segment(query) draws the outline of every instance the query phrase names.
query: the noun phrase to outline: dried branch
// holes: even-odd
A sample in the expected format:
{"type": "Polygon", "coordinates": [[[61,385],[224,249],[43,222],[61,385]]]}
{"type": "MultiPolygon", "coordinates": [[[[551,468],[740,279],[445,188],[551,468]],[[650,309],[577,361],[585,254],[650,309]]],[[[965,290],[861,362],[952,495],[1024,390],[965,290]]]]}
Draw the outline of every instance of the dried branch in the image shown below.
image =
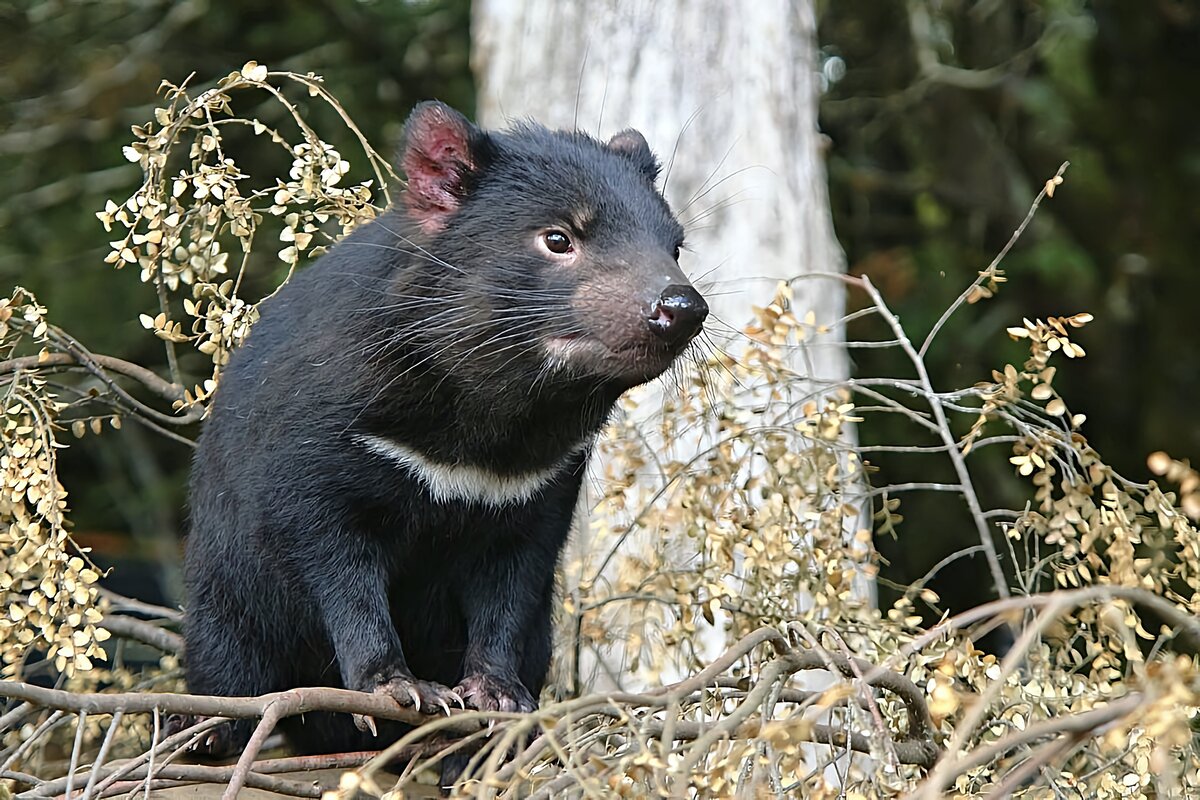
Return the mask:
{"type": "MultiPolygon", "coordinates": [[[[94,795],[97,780],[101,775],[101,769],[107,758],[108,753],[123,718],[123,712],[118,711],[113,716],[98,753],[92,764],[82,800],[90,800],[94,795]]],[[[67,795],[71,794],[68,788],[67,795]]]]}
{"type": "Polygon", "coordinates": [[[65,719],[63,710],[56,710],[31,733],[29,737],[16,746],[0,766],[0,772],[6,771],[19,761],[24,754],[32,748],[43,735],[52,729],[65,719]]]}
{"type": "Polygon", "coordinates": [[[11,780],[32,785],[38,785],[43,782],[35,776],[19,771],[18,770],[0,770],[0,780],[11,780]]]}
{"type": "Polygon", "coordinates": [[[1062,590],[996,600],[950,617],[935,625],[885,659],[878,669],[888,669],[934,642],[955,632],[988,619],[1001,619],[1013,614],[1052,606],[1075,607],[1109,602],[1119,599],[1145,607],[1157,614],[1174,629],[1188,632],[1191,636],[1200,637],[1200,620],[1188,614],[1169,601],[1151,592],[1137,587],[1099,585],[1071,590],[1062,590]]]}
{"type": "Polygon", "coordinates": [[[82,749],[84,740],[84,734],[86,729],[87,711],[82,711],[77,715],[76,728],[76,732],[73,746],[70,755],[70,761],[67,778],[67,786],[66,793],[69,798],[74,787],[76,771],[78,766],[80,753],[82,749]]]}
{"type": "MultiPolygon", "coordinates": [[[[327,687],[304,688],[252,697],[229,697],[160,693],[77,693],[40,687],[16,681],[0,681],[0,696],[21,699],[46,707],[75,712],[101,713],[158,713],[231,718],[261,718],[269,708],[276,708],[280,718],[318,711],[362,714],[416,725],[429,720],[428,716],[403,707],[390,698],[380,695],[327,687]]],[[[468,732],[478,729],[478,725],[464,723],[468,732]]],[[[452,709],[452,715],[465,713],[452,709]]]]}
{"type": "MultiPolygon", "coordinates": [[[[598,716],[625,722],[638,709],[666,709],[700,701],[702,691],[731,686],[731,679],[720,674],[763,644],[771,643],[777,655],[763,666],[750,690],[725,695],[739,701],[735,710],[712,722],[677,720],[669,723],[651,718],[637,731],[640,738],[660,739],[669,731],[669,741],[687,744],[685,759],[688,763],[701,759],[717,741],[733,736],[740,738],[757,735],[765,721],[757,717],[768,698],[774,703],[809,703],[819,696],[785,688],[787,678],[798,671],[834,669],[849,678],[859,677],[865,685],[894,692],[908,709],[908,734],[891,744],[900,762],[930,767],[937,756],[930,719],[921,690],[901,675],[875,669],[874,665],[839,654],[797,649],[776,629],[762,628],[742,638],[701,672],[675,684],[644,692],[593,695],[547,706],[531,715],[494,714],[454,711],[450,719],[425,717],[377,695],[326,688],[303,689],[252,698],[231,698],[188,695],[126,693],[77,694],[14,682],[0,682],[0,696],[15,697],[43,706],[79,713],[174,713],[229,718],[260,717],[260,722],[237,764],[219,775],[230,782],[225,795],[232,798],[242,786],[262,786],[257,752],[281,718],[317,710],[364,714],[422,725],[397,745],[412,756],[430,753],[430,744],[415,748],[408,738],[436,733],[461,736],[481,733],[489,716],[505,738],[492,748],[490,762],[494,771],[500,767],[500,758],[530,727],[547,718],[579,721],[598,716]]],[[[170,764],[154,767],[154,755],[166,747],[153,745],[144,765],[122,770],[102,769],[102,756],[86,778],[99,797],[119,778],[144,780],[149,787],[155,779],[189,780],[202,773],[183,773],[170,764]]],[[[813,742],[869,753],[874,751],[872,737],[819,724],[810,729],[813,742]]],[[[544,733],[520,757],[527,763],[544,751],[561,756],[561,745],[544,733]]],[[[49,781],[35,788],[30,796],[46,796],[61,785],[49,781]]],[[[391,747],[376,759],[381,762],[398,754],[391,747]]],[[[182,733],[171,737],[173,747],[180,745],[182,733]]],[[[208,772],[204,779],[214,778],[218,773],[208,772]]]]}
{"type": "Polygon", "coordinates": [[[138,641],[152,646],[165,653],[178,654],[183,653],[183,639],[179,634],[164,629],[150,622],[122,615],[107,614],[97,626],[109,630],[113,635],[138,641]]]}
{"type": "MultiPolygon", "coordinates": [[[[113,782],[97,792],[93,797],[105,797],[117,794],[127,794],[132,790],[148,784],[152,791],[161,787],[160,781],[170,781],[173,786],[199,783],[214,784],[229,784],[236,768],[229,766],[188,765],[167,764],[153,768],[155,780],[147,781],[150,770],[146,767],[133,770],[126,774],[128,780],[113,782]]],[[[243,785],[250,788],[261,789],[296,797],[320,797],[323,789],[334,787],[321,787],[316,781],[304,782],[273,777],[254,770],[244,776],[243,785]]],[[[64,793],[67,787],[57,780],[40,783],[34,790],[16,794],[17,800],[32,800],[36,798],[53,797],[64,793]]],[[[335,762],[335,766],[356,766],[351,762],[335,762]]]]}
{"type": "Polygon", "coordinates": [[[81,367],[98,379],[130,410],[159,423],[177,426],[191,424],[202,418],[204,409],[198,406],[190,408],[182,414],[166,414],[139,401],[115,382],[110,372],[134,379],[146,388],[173,405],[185,402],[185,392],[183,386],[164,380],[149,369],[118,358],[92,353],[58,326],[47,326],[47,337],[57,347],[66,352],[49,353],[14,358],[0,362],[0,373],[69,367],[81,367]]]}
{"type": "MultiPolygon", "coordinates": [[[[1034,624],[1027,627],[1002,660],[999,676],[994,676],[984,692],[967,711],[956,725],[947,746],[947,752],[960,753],[969,736],[973,735],[990,710],[997,697],[1005,685],[1007,679],[1024,661],[1048,626],[1056,621],[1066,606],[1061,597],[1055,597],[1041,612],[1034,624]]],[[[953,762],[941,761],[926,781],[928,786],[939,787],[948,784],[952,776],[953,762]]]]}
{"type": "Polygon", "coordinates": [[[1148,700],[1141,692],[1134,692],[1110,702],[1106,705],[1073,715],[1066,715],[1033,723],[1024,729],[1016,731],[989,745],[974,749],[956,759],[947,762],[928,778],[913,800],[933,800],[942,796],[943,787],[956,776],[982,764],[986,764],[1027,743],[1049,736],[1083,734],[1090,736],[1099,735],[1110,726],[1136,713],[1148,700]]]}
{"type": "Polygon", "coordinates": [[[1008,774],[989,796],[998,800],[1004,800],[1012,795],[1021,787],[1028,783],[1036,772],[1052,762],[1057,761],[1091,736],[1095,732],[1088,730],[1069,734],[1054,740],[1042,746],[1008,774]]]}
{"type": "Polygon", "coordinates": [[[238,793],[247,780],[253,764],[266,740],[274,730],[277,724],[284,714],[284,706],[280,703],[272,703],[265,710],[249,741],[245,747],[230,777],[228,786],[223,795],[223,800],[236,800],[238,793]]]}
{"type": "Polygon", "coordinates": [[[26,718],[34,714],[38,711],[38,706],[30,703],[23,703],[0,716],[0,731],[10,730],[15,728],[26,718]]]}
{"type": "Polygon", "coordinates": [[[939,435],[947,449],[946,453],[953,465],[970,512],[998,595],[1002,598],[1010,597],[1010,593],[998,553],[980,502],[976,493],[965,459],[949,426],[945,411],[934,389],[922,355],[912,345],[898,319],[890,310],[881,295],[865,275],[856,280],[868,293],[883,318],[902,342],[902,349],[917,371],[920,385],[932,411],[939,435]]]}
{"type": "MultiPolygon", "coordinates": [[[[179,732],[166,737],[140,755],[106,771],[96,784],[95,789],[97,797],[105,796],[113,785],[146,767],[142,775],[128,791],[145,781],[149,773],[151,760],[160,755],[166,756],[165,760],[169,760],[172,753],[178,752],[177,748],[189,746],[214,728],[226,723],[225,719],[217,717],[205,719],[179,732]]],[[[31,796],[43,796],[39,793],[51,796],[62,793],[63,789],[59,782],[51,781],[39,787],[31,796]]],[[[101,765],[93,765],[93,769],[102,769],[101,765]]]]}
{"type": "Polygon", "coordinates": [[[100,585],[97,590],[99,595],[108,602],[110,611],[118,613],[135,613],[177,624],[181,623],[184,615],[178,609],[155,605],[121,595],[100,585]]]}
{"type": "MultiPolygon", "coordinates": [[[[952,66],[942,63],[938,56],[933,22],[929,9],[922,0],[908,0],[909,31],[915,46],[915,53],[922,77],[926,80],[968,90],[980,90],[994,87],[1010,77],[1011,65],[1005,64],[983,69],[970,69],[952,66]]],[[[1034,52],[1033,48],[1013,57],[1012,61],[1028,59],[1034,52]]]]}
{"type": "Polygon", "coordinates": [[[994,275],[997,268],[1022,235],[1034,217],[1042,201],[1053,192],[1052,186],[1060,184],[1070,162],[1063,162],[1053,177],[1045,184],[1032,203],[1026,215],[1005,244],[986,269],[982,271],[976,279],[941,315],[924,341],[918,353],[923,359],[937,335],[948,320],[972,295],[975,290],[994,275]]]}

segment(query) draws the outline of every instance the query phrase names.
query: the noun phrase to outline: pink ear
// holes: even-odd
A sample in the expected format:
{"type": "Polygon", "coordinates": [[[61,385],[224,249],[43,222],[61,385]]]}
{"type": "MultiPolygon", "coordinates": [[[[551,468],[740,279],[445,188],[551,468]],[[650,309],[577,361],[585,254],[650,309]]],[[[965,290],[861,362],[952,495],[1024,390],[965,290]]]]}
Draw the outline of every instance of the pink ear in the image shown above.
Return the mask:
{"type": "Polygon", "coordinates": [[[614,135],[608,142],[608,147],[627,158],[653,183],[659,174],[660,166],[643,135],[638,131],[631,128],[622,131],[614,135]]]}
{"type": "Polygon", "coordinates": [[[406,122],[402,166],[407,178],[405,198],[410,214],[427,233],[435,233],[443,228],[447,220],[460,206],[471,178],[479,167],[477,149],[482,134],[460,114],[442,103],[425,101],[416,107],[406,122]]]}

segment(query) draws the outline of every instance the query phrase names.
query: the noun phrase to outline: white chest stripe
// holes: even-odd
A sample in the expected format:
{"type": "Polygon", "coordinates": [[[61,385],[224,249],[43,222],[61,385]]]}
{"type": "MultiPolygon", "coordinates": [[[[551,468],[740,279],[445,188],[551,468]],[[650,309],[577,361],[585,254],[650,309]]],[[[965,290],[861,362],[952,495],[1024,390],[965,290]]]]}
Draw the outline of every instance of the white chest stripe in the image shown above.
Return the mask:
{"type": "Polygon", "coordinates": [[[565,463],[560,463],[544,470],[512,475],[500,475],[486,469],[472,465],[454,465],[433,461],[420,452],[388,438],[373,435],[359,434],[354,438],[371,451],[387,458],[410,472],[423,484],[436,501],[443,503],[454,501],[475,501],[495,507],[526,501],[531,498],[561,471],[565,463]]]}

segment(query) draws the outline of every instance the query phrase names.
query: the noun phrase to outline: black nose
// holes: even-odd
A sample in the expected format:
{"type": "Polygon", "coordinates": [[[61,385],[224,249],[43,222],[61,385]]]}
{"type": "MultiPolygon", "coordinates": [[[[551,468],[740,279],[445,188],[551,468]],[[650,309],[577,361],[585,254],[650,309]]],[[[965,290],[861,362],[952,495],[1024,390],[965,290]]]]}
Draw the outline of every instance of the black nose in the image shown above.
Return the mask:
{"type": "Polygon", "coordinates": [[[661,293],[648,320],[652,331],[671,346],[683,345],[698,334],[709,312],[707,304],[702,296],[690,285],[670,285],[661,293]]]}

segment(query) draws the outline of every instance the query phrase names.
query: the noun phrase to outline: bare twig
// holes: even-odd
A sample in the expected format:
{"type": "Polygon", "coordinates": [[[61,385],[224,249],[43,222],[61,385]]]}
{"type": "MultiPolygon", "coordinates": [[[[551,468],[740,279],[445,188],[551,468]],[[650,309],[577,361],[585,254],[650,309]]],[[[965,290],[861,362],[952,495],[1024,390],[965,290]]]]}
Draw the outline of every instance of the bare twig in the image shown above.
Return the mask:
{"type": "Polygon", "coordinates": [[[995,270],[1020,238],[1034,217],[1043,199],[1053,190],[1047,188],[1060,182],[1070,162],[1063,162],[1051,180],[1047,182],[1035,198],[1023,220],[1010,237],[1006,244],[994,258],[987,268],[981,272],[974,282],[943,312],[924,341],[918,352],[919,356],[923,358],[939,332],[952,315],[969,299],[976,288],[995,274],[995,270]]]}
{"type": "Polygon", "coordinates": [[[366,763],[378,755],[378,751],[361,751],[355,752],[286,757],[257,761],[252,764],[252,771],[262,774],[272,774],[301,771],[354,768],[366,763]]]}
{"type": "Polygon", "coordinates": [[[282,717],[282,702],[276,702],[267,707],[259,723],[242,753],[230,778],[228,786],[223,796],[223,800],[235,800],[251,769],[253,763],[267,738],[273,731],[276,725],[282,717]]]}
{"type": "Polygon", "coordinates": [[[150,622],[120,615],[110,614],[103,617],[98,626],[110,631],[115,636],[131,639],[150,645],[166,653],[179,654],[183,653],[183,638],[178,634],[159,627],[150,622]]]}
{"type": "MultiPolygon", "coordinates": [[[[121,779],[135,774],[139,776],[137,786],[145,776],[145,771],[138,771],[148,762],[152,752],[165,752],[179,744],[198,737],[226,721],[220,718],[206,719],[187,729],[167,737],[160,742],[158,746],[120,765],[101,769],[101,777],[95,786],[96,797],[105,796],[107,788],[121,779]]],[[[57,780],[47,781],[30,792],[21,793],[23,798],[41,797],[52,797],[64,793],[66,778],[57,780]]]]}
{"type": "MultiPolygon", "coordinates": [[[[853,676],[860,684],[861,703],[866,706],[875,727],[876,740],[882,742],[887,752],[890,767],[895,768],[899,766],[899,757],[880,709],[872,692],[866,690],[867,685],[864,679],[863,669],[861,663],[856,663],[847,644],[839,633],[831,628],[822,631],[822,635],[834,639],[838,646],[841,654],[852,668],[853,676]]],[[[925,727],[926,735],[929,735],[932,724],[922,696],[918,709],[925,711],[925,718],[922,723],[925,727]]],[[[798,625],[793,625],[791,629],[803,629],[798,625]]],[[[916,687],[912,686],[912,691],[916,692],[916,687]]],[[[924,745],[928,743],[923,741],[919,744],[924,745]]],[[[937,748],[931,748],[935,754],[937,748]]],[[[819,647],[819,642],[814,643],[819,647]]],[[[931,751],[926,749],[927,754],[931,751]]]]}
{"type": "Polygon", "coordinates": [[[42,784],[42,780],[36,776],[26,773],[14,770],[0,770],[0,780],[11,780],[29,784],[35,786],[42,784]]]}
{"type": "MultiPolygon", "coordinates": [[[[220,766],[168,764],[154,768],[155,778],[148,780],[149,769],[145,767],[128,772],[126,781],[115,781],[97,790],[97,797],[105,797],[117,794],[126,794],[133,790],[147,786],[152,792],[160,788],[200,783],[211,784],[228,784],[235,770],[234,766],[220,766]]],[[[244,786],[299,797],[320,797],[323,788],[315,782],[304,782],[274,777],[254,770],[245,776],[244,786]]],[[[16,796],[18,800],[28,800],[53,796],[61,792],[61,788],[55,793],[53,782],[48,782],[31,792],[24,792],[16,796]]]]}
{"type": "Polygon", "coordinates": [[[148,369],[114,357],[90,353],[78,346],[71,346],[71,351],[38,355],[17,357],[0,362],[0,373],[69,367],[80,367],[98,378],[132,411],[145,415],[156,422],[177,426],[194,423],[202,417],[203,408],[195,407],[180,415],[165,414],[139,401],[114,382],[109,372],[134,379],[148,389],[171,403],[184,401],[183,388],[164,380],[148,369]]]}
{"type": "Polygon", "coordinates": [[[155,753],[160,737],[160,715],[159,711],[156,707],[152,712],[153,720],[151,746],[149,752],[149,758],[147,766],[144,795],[145,800],[149,800],[150,788],[150,784],[154,777],[155,773],[155,763],[154,761],[155,753]]]}
{"type": "MultiPolygon", "coordinates": [[[[157,693],[76,693],[39,687],[15,681],[0,681],[0,696],[27,700],[43,706],[76,712],[111,713],[122,710],[128,713],[159,713],[232,718],[260,718],[272,704],[278,706],[281,718],[316,711],[355,713],[416,724],[427,721],[430,717],[399,705],[396,701],[382,695],[325,687],[299,689],[253,697],[234,697],[157,693]]],[[[466,713],[452,709],[452,716],[466,713]]],[[[468,724],[466,729],[474,730],[478,725],[468,724]]]]}
{"type": "MultiPolygon", "coordinates": [[[[985,690],[958,722],[947,745],[947,752],[959,753],[969,737],[974,734],[1004,687],[1008,678],[1025,659],[1047,627],[1056,621],[1066,606],[1061,600],[1054,600],[1040,613],[1036,623],[1027,627],[1005,656],[1000,666],[1000,675],[992,679],[985,690]]],[[[940,795],[941,788],[948,784],[953,776],[953,762],[941,761],[925,782],[925,792],[915,800],[940,795]]]]}
{"type": "Polygon", "coordinates": [[[57,725],[64,716],[63,711],[59,710],[53,713],[34,730],[31,735],[17,746],[13,750],[0,766],[0,772],[7,771],[20,760],[24,753],[34,746],[43,735],[57,725]]]}
{"type": "Polygon", "coordinates": [[[1074,732],[1054,740],[1042,746],[1018,766],[1007,774],[1004,779],[989,795],[989,800],[1004,800],[1012,795],[1020,788],[1039,770],[1051,762],[1058,760],[1088,738],[1092,731],[1074,732]]]}
{"type": "Polygon", "coordinates": [[[1009,614],[1042,608],[1052,605],[1061,605],[1064,609],[1120,599],[1152,610],[1175,629],[1184,630],[1200,638],[1200,621],[1185,612],[1169,601],[1142,588],[1107,585],[1099,585],[1079,589],[1041,593],[992,601],[946,619],[911,641],[886,658],[877,669],[884,670],[953,632],[985,620],[1002,618],[1009,614]]]}
{"type": "MultiPolygon", "coordinates": [[[[167,400],[183,399],[181,393],[176,393],[174,385],[167,382],[149,370],[136,364],[113,357],[97,354],[91,354],[91,360],[96,366],[137,380],[167,400]]],[[[41,355],[22,356],[0,361],[0,372],[32,371],[57,367],[87,367],[70,353],[60,352],[41,355]]]]}
{"type": "Polygon", "coordinates": [[[107,757],[110,748],[123,717],[123,712],[117,711],[113,716],[100,748],[99,752],[91,767],[84,793],[83,800],[91,800],[98,779],[101,774],[101,769],[107,757]]]}
{"type": "Polygon", "coordinates": [[[909,585],[907,593],[916,594],[937,575],[941,569],[960,558],[969,557],[983,550],[983,545],[974,545],[957,551],[943,558],[927,571],[921,578],[909,585]]]}
{"type": "Polygon", "coordinates": [[[79,756],[83,746],[84,734],[86,728],[87,714],[84,710],[77,715],[76,734],[70,756],[70,761],[67,779],[66,800],[71,800],[74,786],[76,770],[78,766],[79,756]]]}
{"type": "Polygon", "coordinates": [[[1048,25],[1036,42],[1030,46],[1015,53],[1004,63],[986,68],[965,68],[945,64],[938,58],[937,39],[934,23],[927,4],[921,0],[908,0],[909,31],[913,42],[917,61],[923,81],[938,83],[966,90],[980,90],[993,88],[1009,78],[1015,72],[1014,67],[1031,62],[1047,37],[1056,30],[1056,26],[1048,25]]]}
{"type": "Polygon", "coordinates": [[[115,612],[131,612],[143,614],[149,617],[162,619],[174,623],[180,623],[183,619],[183,613],[177,609],[152,604],[124,596],[103,587],[97,587],[98,594],[109,602],[111,610],[115,612]]]}
{"type": "Polygon", "coordinates": [[[30,703],[22,703],[11,710],[0,716],[0,731],[8,730],[14,728],[25,718],[33,714],[38,710],[38,706],[30,703]]]}
{"type": "Polygon", "coordinates": [[[1008,752],[1028,743],[1049,736],[1080,733],[1092,736],[1098,735],[1112,725],[1137,712],[1146,702],[1146,698],[1142,693],[1134,692],[1097,708],[1076,714],[1056,717],[1031,724],[1023,730],[1018,730],[987,746],[977,748],[946,764],[945,769],[939,769],[939,775],[932,775],[913,798],[933,798],[942,796],[940,787],[945,785],[944,780],[950,779],[977,766],[988,763],[1008,752]]]}
{"type": "Polygon", "coordinates": [[[942,403],[937,397],[923,358],[913,347],[899,321],[887,306],[881,295],[866,276],[857,279],[870,296],[883,318],[902,342],[902,348],[917,371],[920,384],[931,409],[941,438],[953,465],[970,512],[998,595],[1004,599],[1011,595],[982,507],[977,495],[963,453],[958,449],[954,435],[949,426],[942,403]]]}

